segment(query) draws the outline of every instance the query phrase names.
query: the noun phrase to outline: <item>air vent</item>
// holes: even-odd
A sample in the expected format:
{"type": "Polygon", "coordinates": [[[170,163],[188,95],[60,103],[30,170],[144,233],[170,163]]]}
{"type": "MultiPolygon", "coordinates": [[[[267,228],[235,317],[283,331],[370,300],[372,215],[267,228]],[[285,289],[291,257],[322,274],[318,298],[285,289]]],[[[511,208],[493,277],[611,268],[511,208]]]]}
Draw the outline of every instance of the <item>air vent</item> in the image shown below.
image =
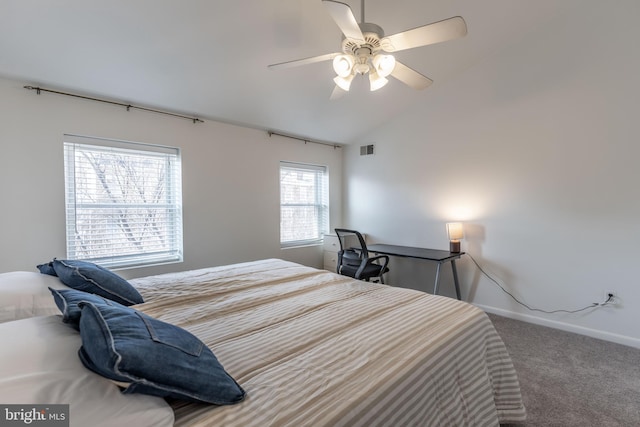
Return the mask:
{"type": "Polygon", "coordinates": [[[368,155],[373,155],[374,153],[374,145],[372,144],[370,145],[366,145],[360,146],[360,154],[361,156],[368,155]]]}

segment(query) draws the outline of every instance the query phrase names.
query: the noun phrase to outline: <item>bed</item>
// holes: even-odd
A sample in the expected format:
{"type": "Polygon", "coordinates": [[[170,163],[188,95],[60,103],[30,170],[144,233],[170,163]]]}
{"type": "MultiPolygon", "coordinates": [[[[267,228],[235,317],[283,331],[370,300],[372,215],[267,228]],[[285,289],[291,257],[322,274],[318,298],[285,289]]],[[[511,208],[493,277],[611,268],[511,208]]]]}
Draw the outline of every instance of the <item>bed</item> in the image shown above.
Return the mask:
{"type": "MultiPolygon", "coordinates": [[[[139,420],[154,416],[153,425],[200,426],[374,426],[494,426],[504,423],[522,423],[526,417],[516,373],[503,343],[486,314],[470,304],[417,291],[361,281],[281,260],[270,259],[135,279],[130,281],[146,302],[132,307],[156,319],[181,327],[198,337],[213,351],[226,370],[247,391],[244,400],[237,404],[221,406],[144,396],[114,394],[113,398],[138,398],[143,408],[135,416],[139,420]],[[170,405],[171,417],[165,412],[170,405]]],[[[8,323],[30,322],[30,329],[59,326],[55,315],[8,323]]],[[[118,387],[107,380],[103,385],[112,393],[118,387]]],[[[78,348],[78,341],[72,339],[68,346],[78,348]]],[[[104,379],[85,369],[96,381],[104,379]]],[[[72,418],[79,406],[71,403],[72,418]]],[[[0,387],[5,388],[4,378],[0,378],[0,387]]],[[[46,399],[47,395],[40,393],[37,398],[46,399]]]]}

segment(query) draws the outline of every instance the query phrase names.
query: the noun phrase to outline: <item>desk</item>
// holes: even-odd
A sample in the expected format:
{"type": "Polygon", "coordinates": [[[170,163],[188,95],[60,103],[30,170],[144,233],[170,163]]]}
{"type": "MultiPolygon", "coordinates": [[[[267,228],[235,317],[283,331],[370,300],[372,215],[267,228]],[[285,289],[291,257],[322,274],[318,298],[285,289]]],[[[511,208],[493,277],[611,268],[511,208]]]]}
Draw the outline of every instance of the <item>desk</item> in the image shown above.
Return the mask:
{"type": "Polygon", "coordinates": [[[461,297],[455,260],[460,258],[465,252],[453,253],[445,250],[441,250],[421,248],[382,244],[373,244],[367,246],[369,252],[394,256],[421,259],[438,263],[437,267],[433,294],[436,295],[438,294],[440,271],[442,263],[451,262],[455,288],[457,299],[461,301],[461,297]]]}

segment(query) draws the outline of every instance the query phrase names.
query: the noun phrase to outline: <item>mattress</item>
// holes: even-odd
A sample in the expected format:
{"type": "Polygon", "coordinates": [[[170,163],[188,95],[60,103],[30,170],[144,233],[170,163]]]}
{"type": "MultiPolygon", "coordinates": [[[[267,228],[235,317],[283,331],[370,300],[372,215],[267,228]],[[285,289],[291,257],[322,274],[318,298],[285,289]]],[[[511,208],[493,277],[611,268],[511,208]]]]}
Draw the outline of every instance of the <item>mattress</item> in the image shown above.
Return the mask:
{"type": "Polygon", "coordinates": [[[330,272],[276,259],[258,261],[147,277],[130,280],[148,302],[135,307],[149,315],[185,328],[203,341],[247,393],[245,400],[237,405],[220,406],[172,401],[176,426],[493,426],[503,423],[522,423],[526,416],[516,372],[505,346],[485,313],[471,304],[413,290],[359,281],[330,272]]]}

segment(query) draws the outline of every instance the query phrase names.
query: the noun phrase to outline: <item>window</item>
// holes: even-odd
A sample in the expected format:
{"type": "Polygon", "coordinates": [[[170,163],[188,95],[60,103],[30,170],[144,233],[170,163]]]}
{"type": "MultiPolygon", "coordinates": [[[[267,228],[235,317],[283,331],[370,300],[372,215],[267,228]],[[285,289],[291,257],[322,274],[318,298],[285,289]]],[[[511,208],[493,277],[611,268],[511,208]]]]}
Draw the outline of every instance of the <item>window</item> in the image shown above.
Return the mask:
{"type": "Polygon", "coordinates": [[[182,235],[181,166],[179,149],[136,143],[65,135],[64,145],[65,165],[67,258],[94,262],[105,267],[118,268],[139,266],[179,261],[183,260],[182,235]]]}
{"type": "Polygon", "coordinates": [[[280,162],[280,190],[281,198],[280,233],[281,247],[287,247],[318,243],[322,240],[323,234],[328,232],[329,225],[328,182],[327,168],[323,166],[317,166],[286,162],[280,162]]]}

